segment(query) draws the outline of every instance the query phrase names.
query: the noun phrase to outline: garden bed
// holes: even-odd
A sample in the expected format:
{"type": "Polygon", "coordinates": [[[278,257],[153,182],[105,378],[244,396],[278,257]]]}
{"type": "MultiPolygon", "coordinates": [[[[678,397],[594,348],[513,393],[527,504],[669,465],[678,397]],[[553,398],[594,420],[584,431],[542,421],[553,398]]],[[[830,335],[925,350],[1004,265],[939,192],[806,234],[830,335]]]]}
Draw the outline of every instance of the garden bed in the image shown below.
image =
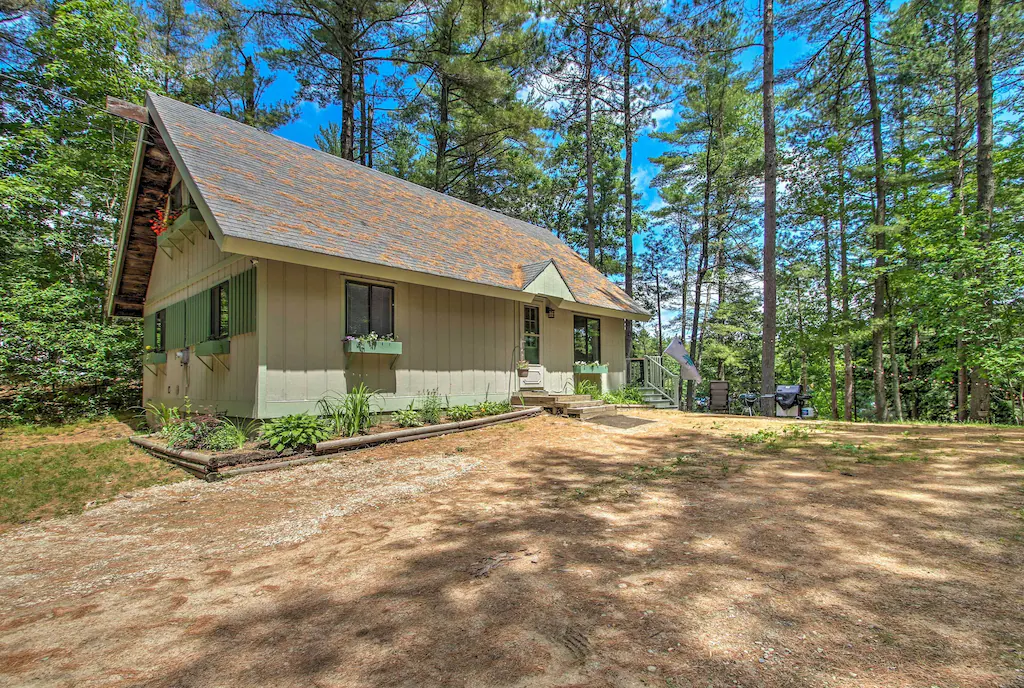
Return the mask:
{"type": "Polygon", "coordinates": [[[157,439],[160,435],[136,436],[129,438],[132,443],[200,478],[211,481],[252,472],[272,470],[328,459],[350,450],[394,441],[399,443],[481,428],[500,423],[516,421],[542,413],[541,407],[531,407],[506,413],[461,421],[399,429],[386,429],[390,426],[375,426],[372,433],[320,442],[310,451],[297,452],[293,451],[278,452],[272,449],[251,447],[232,452],[210,453],[171,448],[157,439]]]}

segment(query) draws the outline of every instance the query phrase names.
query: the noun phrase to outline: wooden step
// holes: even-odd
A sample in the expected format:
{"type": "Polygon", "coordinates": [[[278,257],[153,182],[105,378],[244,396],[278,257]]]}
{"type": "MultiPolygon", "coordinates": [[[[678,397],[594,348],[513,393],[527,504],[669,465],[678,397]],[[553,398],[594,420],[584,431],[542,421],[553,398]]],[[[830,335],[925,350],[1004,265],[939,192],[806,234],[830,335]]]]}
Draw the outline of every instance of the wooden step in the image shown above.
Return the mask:
{"type": "Polygon", "coordinates": [[[604,400],[582,400],[580,401],[556,402],[555,406],[560,409],[567,410],[577,408],[584,408],[605,405],[604,400]]]}
{"type": "Polygon", "coordinates": [[[613,406],[601,403],[602,405],[571,409],[567,409],[567,414],[571,417],[577,418],[581,420],[587,420],[598,417],[617,415],[617,409],[613,406]]]}

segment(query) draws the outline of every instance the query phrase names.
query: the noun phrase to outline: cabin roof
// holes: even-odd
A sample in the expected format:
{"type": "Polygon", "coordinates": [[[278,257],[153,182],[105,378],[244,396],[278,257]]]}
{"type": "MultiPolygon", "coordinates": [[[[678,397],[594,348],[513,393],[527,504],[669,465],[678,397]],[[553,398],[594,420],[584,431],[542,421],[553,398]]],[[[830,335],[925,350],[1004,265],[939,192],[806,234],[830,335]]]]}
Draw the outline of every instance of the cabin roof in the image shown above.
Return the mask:
{"type": "Polygon", "coordinates": [[[523,290],[552,260],[578,303],[641,315],[647,314],[636,302],[548,230],[454,198],[165,97],[150,93],[147,100],[148,111],[186,177],[192,181],[220,235],[503,288],[523,290]]]}

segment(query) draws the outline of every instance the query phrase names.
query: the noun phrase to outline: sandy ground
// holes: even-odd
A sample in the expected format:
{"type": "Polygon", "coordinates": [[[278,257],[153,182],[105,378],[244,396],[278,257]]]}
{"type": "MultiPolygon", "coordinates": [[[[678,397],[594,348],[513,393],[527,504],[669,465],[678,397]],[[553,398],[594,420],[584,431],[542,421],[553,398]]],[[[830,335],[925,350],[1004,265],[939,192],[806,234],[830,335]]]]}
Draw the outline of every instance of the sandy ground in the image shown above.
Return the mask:
{"type": "Polygon", "coordinates": [[[194,481],[144,490],[77,516],[18,528],[0,536],[0,685],[34,686],[1024,686],[1024,430],[801,423],[642,411],[629,414],[652,422],[613,427],[546,416],[469,433],[352,453],[342,460],[211,484],[194,481]]]}

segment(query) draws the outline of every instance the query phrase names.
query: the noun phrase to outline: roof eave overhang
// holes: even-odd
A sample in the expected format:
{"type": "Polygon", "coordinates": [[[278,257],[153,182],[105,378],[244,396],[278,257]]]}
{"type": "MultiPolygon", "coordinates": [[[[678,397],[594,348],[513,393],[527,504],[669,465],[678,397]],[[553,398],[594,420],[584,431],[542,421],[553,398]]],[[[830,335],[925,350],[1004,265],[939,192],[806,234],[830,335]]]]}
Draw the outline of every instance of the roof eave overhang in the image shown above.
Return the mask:
{"type": "MultiPolygon", "coordinates": [[[[221,250],[226,252],[318,268],[359,276],[369,277],[387,281],[402,282],[488,296],[525,303],[531,303],[537,295],[528,292],[436,275],[428,273],[355,260],[338,256],[271,244],[251,239],[229,236],[224,236],[221,250]]],[[[576,312],[642,321],[650,319],[649,315],[573,302],[564,304],[576,312]]]]}
{"type": "Polygon", "coordinates": [[[115,300],[119,289],[131,225],[131,221],[134,215],[136,197],[141,176],[146,144],[145,134],[146,126],[140,126],[130,176],[130,181],[123,209],[116,245],[116,251],[111,274],[106,286],[106,292],[105,312],[108,317],[116,317],[115,308],[115,300]]]}

